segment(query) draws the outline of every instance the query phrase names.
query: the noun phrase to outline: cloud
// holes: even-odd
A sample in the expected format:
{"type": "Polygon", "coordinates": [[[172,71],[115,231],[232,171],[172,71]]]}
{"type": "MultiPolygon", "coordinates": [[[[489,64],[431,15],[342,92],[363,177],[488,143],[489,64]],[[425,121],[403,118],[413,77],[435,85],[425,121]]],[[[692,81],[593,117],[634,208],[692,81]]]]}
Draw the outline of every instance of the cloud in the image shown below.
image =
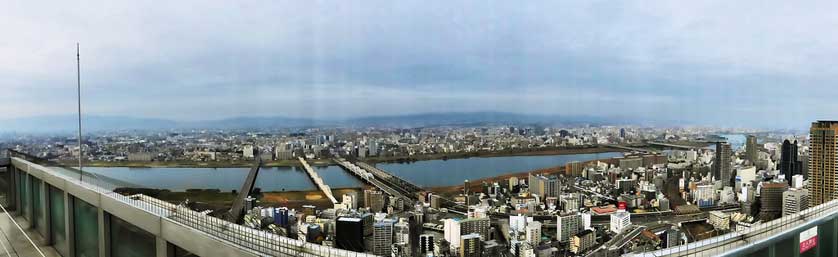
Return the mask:
{"type": "Polygon", "coordinates": [[[423,112],[491,110],[579,115],[635,117],[639,120],[683,120],[724,125],[735,121],[764,127],[838,115],[825,108],[812,108],[804,103],[825,101],[838,93],[835,86],[838,37],[828,32],[838,24],[832,2],[791,3],[780,1],[702,1],[698,2],[600,1],[570,2],[562,1],[429,3],[424,1],[374,1],[356,2],[298,1],[250,1],[238,3],[220,1],[134,2],[90,1],[45,4],[17,0],[0,11],[0,24],[8,36],[0,40],[0,88],[11,93],[0,96],[8,117],[67,113],[75,104],[75,42],[81,42],[85,110],[90,113],[196,120],[255,114],[264,115],[341,117],[423,112]]]}

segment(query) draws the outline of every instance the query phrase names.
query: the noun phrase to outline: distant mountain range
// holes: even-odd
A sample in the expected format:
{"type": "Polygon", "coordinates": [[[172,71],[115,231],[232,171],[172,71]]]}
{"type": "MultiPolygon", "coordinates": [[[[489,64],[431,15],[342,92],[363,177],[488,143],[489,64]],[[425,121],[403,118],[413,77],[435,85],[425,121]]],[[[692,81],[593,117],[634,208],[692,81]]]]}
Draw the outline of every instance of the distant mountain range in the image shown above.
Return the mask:
{"type": "MultiPolygon", "coordinates": [[[[237,117],[217,120],[195,121],[177,121],[165,119],[127,117],[123,116],[83,116],[83,130],[88,132],[99,131],[132,130],[191,129],[261,129],[323,126],[327,127],[346,126],[419,127],[453,125],[465,126],[472,125],[503,124],[519,124],[570,125],[586,124],[599,125],[623,122],[619,120],[588,116],[536,115],[498,112],[471,112],[467,113],[432,113],[386,116],[376,116],[342,119],[316,119],[281,117],[237,117]]],[[[72,132],[77,130],[77,117],[72,115],[63,115],[59,116],[42,116],[0,120],[0,132],[42,133],[65,132],[72,132]]]]}

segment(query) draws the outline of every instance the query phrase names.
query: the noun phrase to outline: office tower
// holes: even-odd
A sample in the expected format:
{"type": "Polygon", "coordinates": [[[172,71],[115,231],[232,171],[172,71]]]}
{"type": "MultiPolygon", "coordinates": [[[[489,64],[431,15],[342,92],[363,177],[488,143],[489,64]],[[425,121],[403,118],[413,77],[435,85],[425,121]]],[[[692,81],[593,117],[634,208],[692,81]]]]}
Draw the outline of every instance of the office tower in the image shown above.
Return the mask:
{"type": "Polygon", "coordinates": [[[626,132],[625,128],[621,128],[620,131],[620,138],[625,138],[626,136],[626,132]]]}
{"type": "Polygon", "coordinates": [[[373,248],[372,250],[373,254],[380,256],[385,256],[391,253],[393,241],[393,233],[395,221],[391,220],[383,220],[374,224],[373,241],[373,248]]]}
{"type": "Polygon", "coordinates": [[[835,198],[835,194],[838,190],[838,176],[835,175],[838,173],[838,162],[834,161],[838,158],[838,121],[819,121],[813,123],[810,129],[810,151],[808,167],[808,173],[810,193],[810,205],[816,206],[829,201],[835,198]]]}
{"type": "Polygon", "coordinates": [[[713,165],[713,176],[718,180],[722,181],[722,186],[729,186],[733,185],[731,157],[732,153],[731,147],[729,143],[721,142],[716,142],[716,148],[715,157],[713,165]]]}
{"type": "Polygon", "coordinates": [[[383,212],[385,207],[386,197],[382,191],[374,190],[364,190],[364,207],[369,208],[373,212],[383,212]]]}
{"type": "Polygon", "coordinates": [[[806,189],[797,189],[793,188],[783,193],[783,203],[782,216],[786,216],[794,214],[804,210],[809,207],[809,191],[806,189]]]}
{"type": "Polygon", "coordinates": [[[803,163],[799,159],[798,154],[798,150],[797,141],[791,142],[788,140],[784,140],[781,149],[781,155],[779,165],[779,169],[781,173],[785,175],[785,178],[789,180],[789,183],[793,182],[791,178],[795,175],[802,175],[803,171],[803,163]]]}
{"type": "Polygon", "coordinates": [[[561,216],[557,216],[557,237],[558,241],[563,242],[569,241],[571,237],[579,232],[584,227],[583,223],[582,216],[578,214],[570,214],[572,215],[561,216]]]}
{"type": "Polygon", "coordinates": [[[431,234],[423,234],[419,236],[419,254],[423,256],[427,254],[433,254],[434,252],[434,247],[435,237],[431,234]]]}
{"type": "Polygon", "coordinates": [[[535,221],[533,221],[528,224],[526,228],[526,241],[535,246],[539,245],[541,241],[541,236],[542,226],[541,222],[535,221]]]}
{"type": "Polygon", "coordinates": [[[746,160],[747,160],[752,164],[750,165],[755,165],[757,160],[757,155],[758,151],[757,146],[757,140],[756,136],[752,135],[748,135],[746,138],[746,160]]]}
{"type": "Polygon", "coordinates": [[[336,247],[347,250],[359,252],[363,252],[365,249],[363,241],[364,236],[363,233],[363,224],[361,218],[341,217],[337,219],[335,243],[336,247]]]}
{"type": "Polygon", "coordinates": [[[470,234],[461,236],[460,242],[459,253],[459,257],[480,257],[482,253],[481,248],[481,244],[482,244],[480,235],[475,233],[470,234]]]}
{"type": "Polygon", "coordinates": [[[783,207],[783,193],[788,190],[788,184],[784,181],[778,181],[774,182],[765,182],[762,184],[762,188],[760,192],[760,201],[761,205],[759,217],[761,220],[766,221],[772,220],[778,218],[782,215],[783,207]]]}

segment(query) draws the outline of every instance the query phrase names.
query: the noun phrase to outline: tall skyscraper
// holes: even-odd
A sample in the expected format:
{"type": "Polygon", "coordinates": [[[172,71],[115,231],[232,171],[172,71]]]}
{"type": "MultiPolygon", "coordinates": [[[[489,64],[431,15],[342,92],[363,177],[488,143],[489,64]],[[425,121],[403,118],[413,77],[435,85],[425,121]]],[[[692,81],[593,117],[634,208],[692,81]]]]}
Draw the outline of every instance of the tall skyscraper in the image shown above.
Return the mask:
{"type": "Polygon", "coordinates": [[[713,176],[718,180],[722,181],[723,186],[728,186],[733,185],[732,167],[731,158],[732,152],[730,144],[725,142],[716,142],[716,148],[715,157],[713,165],[713,176]]]}
{"type": "Polygon", "coordinates": [[[802,161],[799,160],[798,154],[798,150],[797,141],[791,142],[789,140],[785,140],[782,145],[781,150],[781,156],[780,158],[779,169],[782,175],[783,173],[790,184],[794,175],[802,175],[803,171],[802,161]]]}
{"type": "Polygon", "coordinates": [[[746,138],[746,159],[752,164],[750,165],[755,165],[757,160],[757,152],[758,154],[757,145],[757,140],[756,136],[752,135],[748,135],[746,138]]]}
{"type": "Polygon", "coordinates": [[[838,162],[836,162],[838,156],[838,121],[819,121],[812,123],[810,130],[810,152],[809,156],[808,171],[810,194],[810,206],[816,206],[829,201],[835,198],[835,194],[838,190],[838,162]]]}

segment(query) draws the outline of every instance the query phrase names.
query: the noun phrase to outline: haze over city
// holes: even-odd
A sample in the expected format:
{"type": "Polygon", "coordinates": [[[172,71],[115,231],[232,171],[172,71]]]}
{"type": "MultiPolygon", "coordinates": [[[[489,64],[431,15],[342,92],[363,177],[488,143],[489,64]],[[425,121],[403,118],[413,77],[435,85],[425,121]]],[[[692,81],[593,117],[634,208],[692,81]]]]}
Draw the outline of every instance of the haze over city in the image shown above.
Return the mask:
{"type": "Polygon", "coordinates": [[[167,4],[91,1],[44,4],[17,0],[0,9],[0,24],[5,24],[0,73],[4,118],[75,114],[75,42],[81,42],[84,114],[193,121],[214,120],[242,116],[271,116],[332,119],[402,114],[490,111],[613,118],[638,122],[803,129],[810,120],[835,116],[837,107],[830,98],[838,93],[836,63],[838,37],[828,32],[838,24],[833,2],[790,3],[779,1],[709,1],[682,3],[637,1],[576,3],[543,1],[523,3],[428,3],[423,1],[309,2],[272,1],[243,3],[188,1],[167,4]]]}
{"type": "Polygon", "coordinates": [[[425,1],[83,1],[48,3],[12,1],[0,7],[0,183],[0,255],[54,257],[300,257],[590,257],[729,256],[838,257],[838,86],[837,2],[741,1],[536,1],[514,2],[486,1],[443,2],[425,1]]]}

